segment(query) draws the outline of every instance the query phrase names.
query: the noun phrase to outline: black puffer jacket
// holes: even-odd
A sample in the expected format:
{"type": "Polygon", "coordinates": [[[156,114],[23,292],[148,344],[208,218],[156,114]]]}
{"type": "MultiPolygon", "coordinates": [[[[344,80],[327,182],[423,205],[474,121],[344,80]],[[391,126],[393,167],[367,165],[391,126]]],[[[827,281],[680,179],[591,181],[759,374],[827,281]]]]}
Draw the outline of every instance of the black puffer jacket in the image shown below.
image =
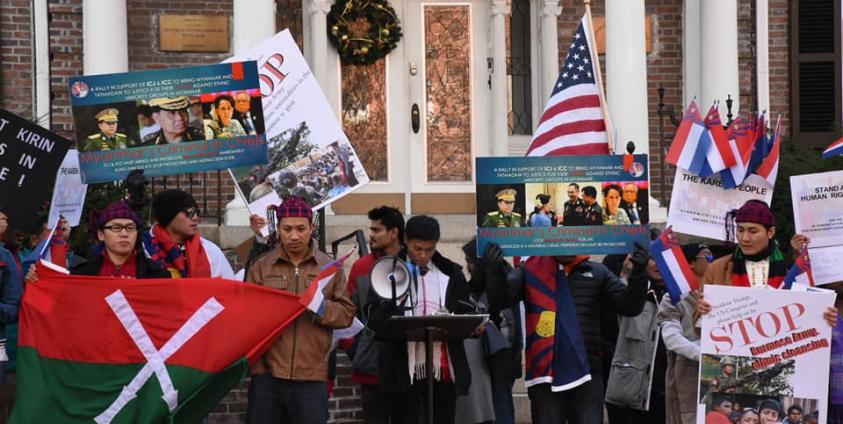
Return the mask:
{"type": "MultiPolygon", "coordinates": [[[[583,261],[567,276],[572,296],[576,307],[578,322],[585,343],[592,375],[602,375],[603,369],[601,362],[602,351],[601,342],[601,304],[605,302],[611,304],[620,315],[635,316],[640,313],[644,305],[647,286],[647,276],[642,272],[633,272],[628,287],[614,274],[601,264],[589,261],[583,261]]],[[[495,290],[497,298],[504,299],[506,304],[514,304],[524,299],[524,283],[523,266],[519,266],[511,271],[506,278],[500,277],[487,282],[487,290],[495,290]]]]}

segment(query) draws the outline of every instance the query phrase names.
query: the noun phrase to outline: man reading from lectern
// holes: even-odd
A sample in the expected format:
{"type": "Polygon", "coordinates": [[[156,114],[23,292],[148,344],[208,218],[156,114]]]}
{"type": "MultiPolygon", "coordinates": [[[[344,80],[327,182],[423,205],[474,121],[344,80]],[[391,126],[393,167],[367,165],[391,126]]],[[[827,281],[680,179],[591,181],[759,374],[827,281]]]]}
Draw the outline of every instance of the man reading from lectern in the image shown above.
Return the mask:
{"type": "MultiPolygon", "coordinates": [[[[379,342],[379,357],[380,385],[382,392],[391,394],[396,403],[390,406],[394,411],[393,424],[417,424],[431,399],[427,399],[426,367],[432,367],[434,379],[434,422],[446,424],[454,423],[456,395],[468,393],[471,377],[462,340],[433,343],[433,364],[427,364],[425,357],[425,344],[421,342],[379,342]]],[[[369,327],[378,332],[386,320],[393,316],[422,316],[443,313],[467,313],[472,311],[470,303],[468,286],[460,266],[440,254],[436,249],[440,236],[440,228],[437,219],[423,215],[413,217],[408,220],[405,228],[406,254],[408,265],[415,277],[411,283],[408,292],[399,298],[397,304],[391,299],[380,299],[375,297],[368,302],[371,308],[369,327]]]]}

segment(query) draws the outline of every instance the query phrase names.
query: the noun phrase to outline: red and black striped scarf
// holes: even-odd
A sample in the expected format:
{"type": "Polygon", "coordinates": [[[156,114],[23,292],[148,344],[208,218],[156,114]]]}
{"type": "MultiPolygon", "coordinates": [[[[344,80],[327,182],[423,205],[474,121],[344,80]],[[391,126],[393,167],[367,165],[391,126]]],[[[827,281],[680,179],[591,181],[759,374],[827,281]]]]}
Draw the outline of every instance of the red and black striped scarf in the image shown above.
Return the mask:
{"type": "Polygon", "coordinates": [[[756,261],[760,261],[769,257],[770,260],[768,274],[767,285],[773,288],[780,288],[788,271],[788,266],[781,251],[775,245],[771,243],[767,250],[756,255],[749,256],[744,254],[738,246],[733,256],[733,265],[731,279],[731,285],[741,287],[751,287],[751,283],[747,275],[746,260],[756,261]]]}

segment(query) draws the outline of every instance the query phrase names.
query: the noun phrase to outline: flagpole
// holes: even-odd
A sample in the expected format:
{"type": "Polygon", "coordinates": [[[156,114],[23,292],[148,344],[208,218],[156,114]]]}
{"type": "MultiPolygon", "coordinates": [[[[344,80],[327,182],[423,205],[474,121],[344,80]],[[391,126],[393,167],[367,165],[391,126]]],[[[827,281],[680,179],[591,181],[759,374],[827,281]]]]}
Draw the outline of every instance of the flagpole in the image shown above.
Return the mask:
{"type": "Polygon", "coordinates": [[[598,88],[598,93],[604,118],[604,124],[606,127],[606,134],[609,153],[614,154],[615,152],[613,140],[613,131],[603,87],[602,76],[599,59],[599,53],[597,52],[596,35],[595,37],[590,7],[590,0],[584,0],[588,25],[589,36],[594,42],[592,50],[593,54],[592,59],[594,65],[596,81],[598,88]]]}

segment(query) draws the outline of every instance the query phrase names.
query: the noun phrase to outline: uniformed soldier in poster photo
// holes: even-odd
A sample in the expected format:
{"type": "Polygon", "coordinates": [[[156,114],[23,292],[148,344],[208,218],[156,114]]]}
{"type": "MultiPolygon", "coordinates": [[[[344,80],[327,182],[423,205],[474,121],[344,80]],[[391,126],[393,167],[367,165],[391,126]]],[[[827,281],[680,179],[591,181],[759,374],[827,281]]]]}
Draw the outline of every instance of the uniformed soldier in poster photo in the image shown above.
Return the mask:
{"type": "Polygon", "coordinates": [[[482,227],[522,227],[522,215],[513,211],[516,199],[517,191],[511,188],[501,190],[495,194],[498,209],[493,212],[489,212],[482,223],[482,227]]]}
{"type": "Polygon", "coordinates": [[[156,145],[169,144],[190,141],[205,140],[205,135],[202,130],[189,126],[189,117],[188,108],[190,104],[189,100],[187,96],[179,96],[177,97],[171,97],[157,98],[150,100],[149,104],[153,111],[153,118],[157,124],[161,127],[161,130],[148,135],[143,140],[143,145],[156,145]]]}
{"type": "Polygon", "coordinates": [[[96,151],[122,149],[128,147],[128,138],[125,134],[117,132],[119,111],[115,108],[107,108],[98,112],[95,117],[98,123],[99,131],[95,134],[88,136],[83,147],[83,151],[96,151]]]}

